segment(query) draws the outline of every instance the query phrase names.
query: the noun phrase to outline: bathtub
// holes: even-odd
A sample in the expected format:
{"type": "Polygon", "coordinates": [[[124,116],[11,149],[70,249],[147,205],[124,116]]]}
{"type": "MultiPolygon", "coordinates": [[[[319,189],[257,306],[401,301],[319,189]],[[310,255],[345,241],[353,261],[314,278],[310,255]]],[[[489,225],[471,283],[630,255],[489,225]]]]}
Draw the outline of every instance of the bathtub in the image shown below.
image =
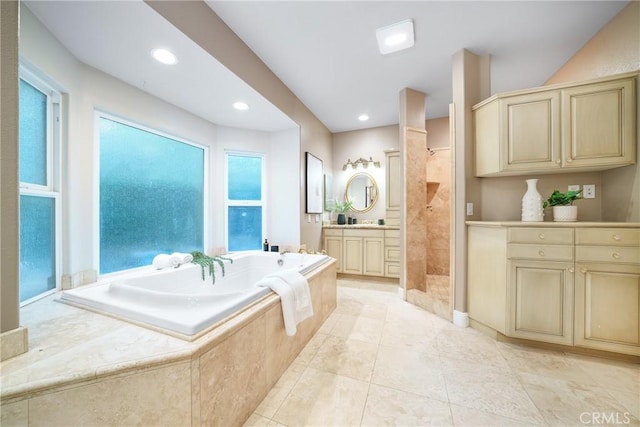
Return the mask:
{"type": "Polygon", "coordinates": [[[206,267],[203,281],[201,267],[195,264],[187,264],[174,269],[156,270],[150,267],[106,281],[61,292],[59,301],[101,312],[148,326],[190,337],[195,335],[270,293],[271,289],[255,285],[265,276],[284,269],[296,269],[304,275],[332,259],[325,255],[288,253],[284,254],[265,252],[245,252],[227,256],[234,262],[225,261],[225,275],[216,267],[214,285],[206,267]]]}

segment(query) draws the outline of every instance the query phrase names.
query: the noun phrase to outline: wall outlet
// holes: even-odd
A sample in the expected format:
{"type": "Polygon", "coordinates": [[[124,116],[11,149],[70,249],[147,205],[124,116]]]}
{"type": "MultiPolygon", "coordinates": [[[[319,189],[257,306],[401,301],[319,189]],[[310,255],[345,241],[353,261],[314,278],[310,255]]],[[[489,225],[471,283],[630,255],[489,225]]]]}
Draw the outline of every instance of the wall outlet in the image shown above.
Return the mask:
{"type": "Polygon", "coordinates": [[[473,208],[473,203],[467,203],[466,206],[466,215],[468,216],[472,216],[473,214],[474,209],[473,208]]]}
{"type": "Polygon", "coordinates": [[[580,185],[568,185],[568,191],[579,191],[580,189],[580,185]]]}
{"type": "Polygon", "coordinates": [[[596,197],[595,194],[595,186],[596,185],[593,184],[589,185],[583,185],[583,192],[582,194],[583,198],[592,199],[596,197]]]}

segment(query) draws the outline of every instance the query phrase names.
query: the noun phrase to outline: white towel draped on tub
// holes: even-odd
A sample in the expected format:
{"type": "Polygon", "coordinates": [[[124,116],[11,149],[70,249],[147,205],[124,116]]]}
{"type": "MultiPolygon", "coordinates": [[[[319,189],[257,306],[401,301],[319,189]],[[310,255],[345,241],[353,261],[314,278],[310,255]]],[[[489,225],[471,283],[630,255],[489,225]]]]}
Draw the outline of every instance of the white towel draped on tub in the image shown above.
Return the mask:
{"type": "Polygon", "coordinates": [[[311,297],[307,279],[296,270],[284,270],[265,277],[257,283],[257,286],[265,287],[269,287],[280,296],[284,322],[286,333],[289,337],[295,335],[297,331],[296,325],[309,317],[313,316],[313,310],[311,297]]]}
{"type": "Polygon", "coordinates": [[[152,264],[156,269],[162,269],[171,267],[174,268],[178,267],[181,265],[190,263],[193,259],[192,255],[188,253],[181,253],[175,252],[171,254],[160,254],[154,257],[152,264]]]}

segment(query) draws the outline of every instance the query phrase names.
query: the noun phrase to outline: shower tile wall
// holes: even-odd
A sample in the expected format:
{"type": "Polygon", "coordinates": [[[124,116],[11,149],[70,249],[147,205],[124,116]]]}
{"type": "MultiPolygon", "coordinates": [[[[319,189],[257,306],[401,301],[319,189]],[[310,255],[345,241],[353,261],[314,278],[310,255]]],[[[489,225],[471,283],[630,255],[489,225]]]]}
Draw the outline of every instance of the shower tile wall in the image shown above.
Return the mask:
{"type": "Polygon", "coordinates": [[[427,157],[427,204],[432,207],[427,212],[427,275],[449,275],[450,259],[450,229],[451,187],[451,150],[447,148],[435,149],[435,154],[427,157]]]}

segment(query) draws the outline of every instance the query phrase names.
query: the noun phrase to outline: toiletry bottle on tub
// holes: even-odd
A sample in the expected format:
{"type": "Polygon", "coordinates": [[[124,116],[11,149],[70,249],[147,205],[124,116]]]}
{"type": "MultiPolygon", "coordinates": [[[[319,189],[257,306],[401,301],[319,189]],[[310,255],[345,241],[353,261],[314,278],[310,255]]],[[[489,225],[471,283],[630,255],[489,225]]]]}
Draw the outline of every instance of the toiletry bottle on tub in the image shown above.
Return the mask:
{"type": "Polygon", "coordinates": [[[263,246],[263,251],[267,251],[268,253],[269,249],[269,244],[267,239],[265,237],[265,240],[263,246]]]}

